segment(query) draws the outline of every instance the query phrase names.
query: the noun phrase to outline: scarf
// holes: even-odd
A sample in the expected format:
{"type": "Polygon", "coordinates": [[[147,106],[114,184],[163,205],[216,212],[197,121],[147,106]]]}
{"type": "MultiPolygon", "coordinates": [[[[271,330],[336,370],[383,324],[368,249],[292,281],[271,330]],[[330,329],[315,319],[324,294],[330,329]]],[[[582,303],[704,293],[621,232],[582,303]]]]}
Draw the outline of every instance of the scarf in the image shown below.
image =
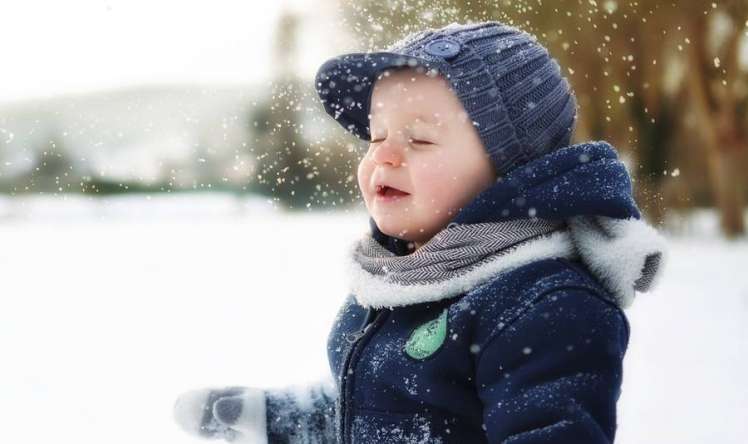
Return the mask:
{"type": "Polygon", "coordinates": [[[616,219],[603,216],[576,216],[560,222],[535,218],[472,224],[450,224],[411,254],[399,256],[388,250],[367,233],[353,244],[348,255],[352,290],[361,306],[383,307],[439,300],[464,292],[494,277],[499,273],[538,260],[555,257],[581,258],[593,274],[613,295],[617,304],[624,308],[631,304],[635,291],[649,291],[654,285],[666,251],[663,238],[640,218],[616,219]]]}

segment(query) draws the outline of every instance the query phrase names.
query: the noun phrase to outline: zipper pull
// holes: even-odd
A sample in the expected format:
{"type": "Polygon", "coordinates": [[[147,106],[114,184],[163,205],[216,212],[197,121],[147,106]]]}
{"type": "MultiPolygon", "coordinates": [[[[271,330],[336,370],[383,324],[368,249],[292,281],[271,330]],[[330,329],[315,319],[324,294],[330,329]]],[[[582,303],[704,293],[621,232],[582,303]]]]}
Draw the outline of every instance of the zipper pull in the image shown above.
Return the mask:
{"type": "MultiPolygon", "coordinates": [[[[347,334],[346,336],[346,340],[350,343],[352,343],[356,341],[361,337],[370,329],[374,322],[367,322],[365,326],[361,329],[355,332],[347,334]]],[[[367,316],[367,321],[368,321],[368,317],[367,316]]]]}
{"type": "Polygon", "coordinates": [[[369,324],[361,330],[356,331],[348,334],[347,336],[346,334],[346,339],[349,343],[353,343],[355,342],[365,334],[371,324],[369,324]]]}

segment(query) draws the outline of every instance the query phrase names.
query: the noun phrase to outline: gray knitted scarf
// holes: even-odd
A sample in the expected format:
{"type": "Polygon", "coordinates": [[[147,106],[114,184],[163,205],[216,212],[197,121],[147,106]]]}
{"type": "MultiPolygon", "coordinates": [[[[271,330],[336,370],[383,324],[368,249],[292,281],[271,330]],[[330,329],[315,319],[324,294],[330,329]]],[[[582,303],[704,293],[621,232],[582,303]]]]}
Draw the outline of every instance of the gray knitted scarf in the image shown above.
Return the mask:
{"type": "Polygon", "coordinates": [[[371,274],[381,276],[390,282],[405,285],[414,285],[426,283],[436,283],[452,279],[496,257],[510,252],[516,247],[531,240],[565,228],[565,223],[540,219],[519,219],[492,223],[460,224],[451,225],[443,229],[413,253],[401,256],[396,255],[381,245],[370,235],[364,236],[353,248],[353,259],[365,270],[371,274]]]}

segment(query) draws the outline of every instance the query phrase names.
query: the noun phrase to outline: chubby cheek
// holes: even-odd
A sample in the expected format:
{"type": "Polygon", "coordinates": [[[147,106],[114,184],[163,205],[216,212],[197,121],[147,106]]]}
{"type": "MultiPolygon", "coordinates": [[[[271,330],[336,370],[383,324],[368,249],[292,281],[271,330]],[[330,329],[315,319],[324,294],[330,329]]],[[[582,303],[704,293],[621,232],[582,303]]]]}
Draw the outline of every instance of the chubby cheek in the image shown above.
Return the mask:
{"type": "Polygon", "coordinates": [[[414,173],[417,193],[416,200],[423,213],[437,221],[449,218],[448,211],[452,210],[454,216],[454,210],[459,204],[459,199],[455,192],[461,188],[461,176],[454,171],[454,167],[449,164],[449,159],[433,159],[426,164],[422,164],[414,173]]]}

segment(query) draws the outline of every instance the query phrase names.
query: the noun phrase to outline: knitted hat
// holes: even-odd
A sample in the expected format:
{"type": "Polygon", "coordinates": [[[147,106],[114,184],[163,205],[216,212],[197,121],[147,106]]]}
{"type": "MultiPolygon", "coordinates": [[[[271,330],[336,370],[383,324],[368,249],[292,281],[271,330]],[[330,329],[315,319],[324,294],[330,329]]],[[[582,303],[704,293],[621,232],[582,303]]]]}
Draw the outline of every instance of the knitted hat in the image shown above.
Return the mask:
{"type": "Polygon", "coordinates": [[[370,103],[374,83],[383,71],[399,67],[411,67],[432,76],[439,74],[447,79],[473,122],[499,176],[529,161],[569,144],[576,119],[576,99],[557,62],[533,35],[495,20],[470,24],[453,23],[440,29],[426,29],[409,35],[380,52],[349,53],[328,60],[317,70],[315,87],[326,111],[347,130],[363,140],[370,141],[369,123],[370,103]]]}

